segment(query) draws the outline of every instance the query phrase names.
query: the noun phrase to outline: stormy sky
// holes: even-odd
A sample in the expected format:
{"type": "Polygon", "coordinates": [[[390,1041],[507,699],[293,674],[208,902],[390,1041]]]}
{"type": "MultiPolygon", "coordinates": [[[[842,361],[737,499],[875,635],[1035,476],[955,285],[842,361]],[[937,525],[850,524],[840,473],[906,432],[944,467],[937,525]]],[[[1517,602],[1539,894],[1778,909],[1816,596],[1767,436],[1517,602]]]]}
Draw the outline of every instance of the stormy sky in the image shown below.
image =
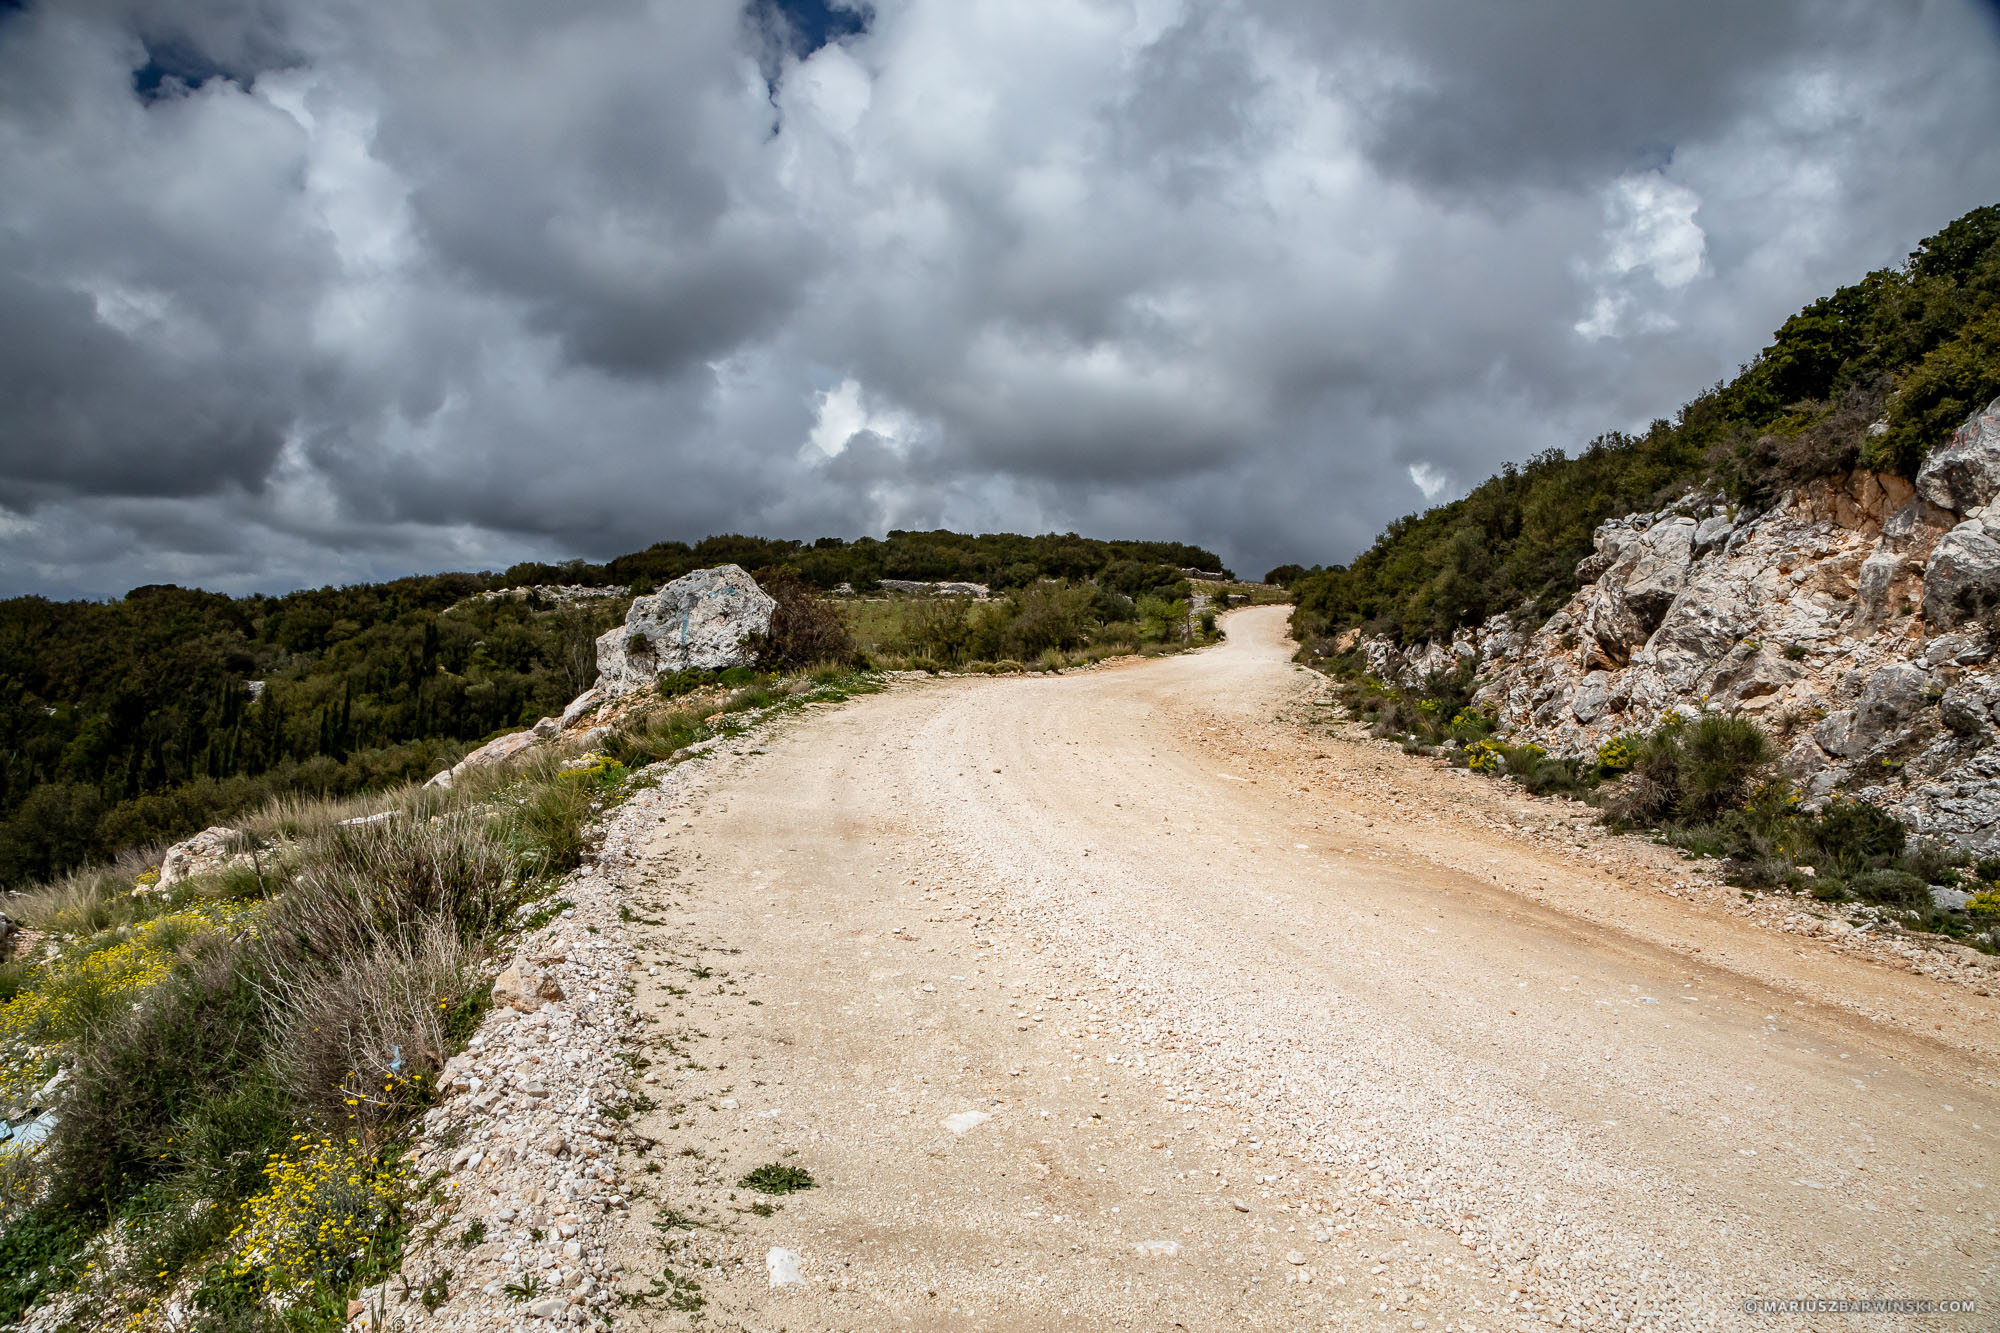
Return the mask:
{"type": "Polygon", "coordinates": [[[240,592],[618,552],[727,530],[805,537],[939,526],[1190,539],[1216,548],[1239,572],[1351,557],[1391,517],[1454,497],[1506,460],[1646,423],[1750,358],[1787,314],[2000,192],[2000,17],[1981,0],[875,0],[871,5],[719,0],[0,0],[0,591],[95,597],[158,581],[240,592]]]}

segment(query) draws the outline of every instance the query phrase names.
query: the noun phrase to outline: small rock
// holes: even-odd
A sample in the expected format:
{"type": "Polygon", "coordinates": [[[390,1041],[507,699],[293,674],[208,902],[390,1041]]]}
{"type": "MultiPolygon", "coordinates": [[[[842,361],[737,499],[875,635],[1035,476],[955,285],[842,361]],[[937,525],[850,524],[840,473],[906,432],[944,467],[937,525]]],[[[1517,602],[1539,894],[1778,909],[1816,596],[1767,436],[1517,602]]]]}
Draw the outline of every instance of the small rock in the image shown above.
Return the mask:
{"type": "Polygon", "coordinates": [[[542,999],[534,993],[535,988],[523,974],[519,966],[510,966],[501,972],[493,984],[492,997],[495,1003],[525,1013],[533,1013],[541,1009],[542,999]]]}
{"type": "Polygon", "coordinates": [[[1248,1204],[1239,1199],[1232,1199],[1229,1204],[1234,1210],[1243,1213],[1249,1213],[1251,1210],[1248,1204]]]}
{"type": "Polygon", "coordinates": [[[975,1109],[952,1114],[943,1120],[942,1125],[956,1136],[961,1136],[991,1118],[990,1114],[975,1109]]]}
{"type": "Polygon", "coordinates": [[[771,1288],[804,1284],[804,1279],[800,1270],[800,1257],[794,1252],[778,1247],[773,1247],[767,1252],[766,1263],[771,1288]]]}
{"type": "Polygon", "coordinates": [[[1140,1257],[1178,1257],[1182,1249],[1180,1243],[1166,1239],[1135,1242],[1135,1249],[1140,1257]]]}
{"type": "Polygon", "coordinates": [[[1285,1257],[1287,1262],[1294,1265],[1303,1265],[1306,1261],[1306,1256],[1301,1252],[1296,1250],[1292,1250],[1287,1252],[1285,1257]]]}

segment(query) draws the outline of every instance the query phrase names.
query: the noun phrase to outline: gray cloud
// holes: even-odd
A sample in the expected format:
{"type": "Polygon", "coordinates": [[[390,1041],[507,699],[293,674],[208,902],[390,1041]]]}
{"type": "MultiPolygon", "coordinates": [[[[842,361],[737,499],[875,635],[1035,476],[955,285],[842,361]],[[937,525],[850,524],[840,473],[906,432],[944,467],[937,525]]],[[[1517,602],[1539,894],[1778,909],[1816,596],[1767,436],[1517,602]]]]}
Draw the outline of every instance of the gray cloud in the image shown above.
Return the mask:
{"type": "Polygon", "coordinates": [[[727,529],[809,536],[935,525],[1181,537],[1214,545],[1241,569],[1348,557],[1392,517],[1459,492],[1506,460],[1644,422],[1735,368],[1791,310],[1997,193],[2000,79],[1993,25],[1971,0],[1881,6],[1813,0],[1734,5],[1246,0],[1226,5],[883,0],[864,31],[815,50],[766,6],[429,0],[394,6],[264,0],[72,0],[0,16],[0,591],[100,594],[161,579],[243,590],[620,550],[727,529]]]}

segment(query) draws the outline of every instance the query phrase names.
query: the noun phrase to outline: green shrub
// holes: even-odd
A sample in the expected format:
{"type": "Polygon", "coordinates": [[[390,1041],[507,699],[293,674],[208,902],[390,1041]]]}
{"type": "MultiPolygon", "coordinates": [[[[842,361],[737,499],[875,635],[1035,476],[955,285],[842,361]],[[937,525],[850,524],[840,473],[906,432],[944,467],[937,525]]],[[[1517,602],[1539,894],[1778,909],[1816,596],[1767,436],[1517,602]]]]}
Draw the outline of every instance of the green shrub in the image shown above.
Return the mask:
{"type": "Polygon", "coordinates": [[[153,988],[137,1006],[79,1051],[58,1106],[56,1123],[39,1156],[54,1201],[102,1214],[171,1170],[172,1156],[162,1152],[177,1126],[205,1103],[227,1095],[260,1060],[267,1034],[260,976],[249,959],[223,939],[211,938],[196,957],[153,988]]]}
{"type": "Polygon", "coordinates": [[[1903,910],[1928,912],[1935,906],[1929,888],[1923,879],[1902,870],[1884,869],[1863,872],[1847,879],[1847,889],[1863,901],[1903,910]]]}
{"type": "Polygon", "coordinates": [[[1913,477],[1929,452],[1945,444],[1965,417],[2000,397],[2000,308],[1999,304],[1968,325],[1958,337],[1932,351],[1907,378],[1889,413],[1887,434],[1869,441],[1863,456],[1871,467],[1913,477]]]}
{"type": "Polygon", "coordinates": [[[1801,855],[1846,875],[1880,865],[1902,854],[1908,835],[1901,824],[1879,807],[1857,800],[1835,799],[1814,816],[1800,821],[1801,855]]]}
{"type": "Polygon", "coordinates": [[[1609,775],[1622,774],[1630,769],[1638,758],[1640,743],[1629,735],[1617,735],[1600,745],[1597,755],[1600,770],[1609,775]]]}
{"type": "Polygon", "coordinates": [[[12,1217],[0,1233],[0,1323],[11,1327],[42,1295],[67,1287],[82,1270],[84,1249],[97,1229],[99,1216],[66,1203],[45,1202],[12,1217]]]}
{"type": "Polygon", "coordinates": [[[1761,778],[1772,757],[1772,747],[1766,734],[1747,718],[1706,715],[1697,720],[1684,736],[1678,770],[1679,808],[1686,816],[1711,818],[1742,803],[1750,790],[1761,778]]]}
{"type": "Polygon", "coordinates": [[[1580,796],[1590,791],[1597,783],[1596,766],[1580,759],[1543,756],[1513,774],[1524,788],[1534,795],[1553,795],[1580,796]]]}
{"type": "Polygon", "coordinates": [[[554,877],[579,865],[589,846],[591,825],[596,812],[592,791],[585,785],[554,782],[528,784],[512,803],[506,821],[510,846],[523,865],[538,875],[554,877]]]}

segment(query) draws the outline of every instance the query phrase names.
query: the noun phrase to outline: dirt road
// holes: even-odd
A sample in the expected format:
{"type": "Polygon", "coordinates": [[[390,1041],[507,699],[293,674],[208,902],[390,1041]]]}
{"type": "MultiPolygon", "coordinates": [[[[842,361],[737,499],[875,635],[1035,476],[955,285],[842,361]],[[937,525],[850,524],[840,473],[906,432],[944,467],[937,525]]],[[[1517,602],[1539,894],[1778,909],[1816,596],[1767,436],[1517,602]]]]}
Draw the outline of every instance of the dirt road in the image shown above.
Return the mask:
{"type": "Polygon", "coordinates": [[[716,764],[627,881],[655,1107],[632,1122],[658,1145],[622,1164],[643,1189],[619,1252],[626,1290],[652,1294],[622,1319],[633,1329],[1144,1328],[1871,1327],[1996,1328],[2000,1001],[1780,933],[1665,891],[1687,868],[1667,851],[1593,832],[1585,812],[1334,733],[1312,703],[1320,682],[1289,664],[1283,607],[1236,612],[1222,648],[1080,674],[916,683],[791,721],[716,764]],[[1745,1299],[1872,1297],[1978,1301],[1978,1312],[1921,1317],[1745,1314],[1745,1299]],[[767,1162],[804,1167],[817,1187],[770,1197],[736,1183],[767,1162]],[[796,1254],[803,1283],[772,1286],[771,1249],[796,1254]]]}

